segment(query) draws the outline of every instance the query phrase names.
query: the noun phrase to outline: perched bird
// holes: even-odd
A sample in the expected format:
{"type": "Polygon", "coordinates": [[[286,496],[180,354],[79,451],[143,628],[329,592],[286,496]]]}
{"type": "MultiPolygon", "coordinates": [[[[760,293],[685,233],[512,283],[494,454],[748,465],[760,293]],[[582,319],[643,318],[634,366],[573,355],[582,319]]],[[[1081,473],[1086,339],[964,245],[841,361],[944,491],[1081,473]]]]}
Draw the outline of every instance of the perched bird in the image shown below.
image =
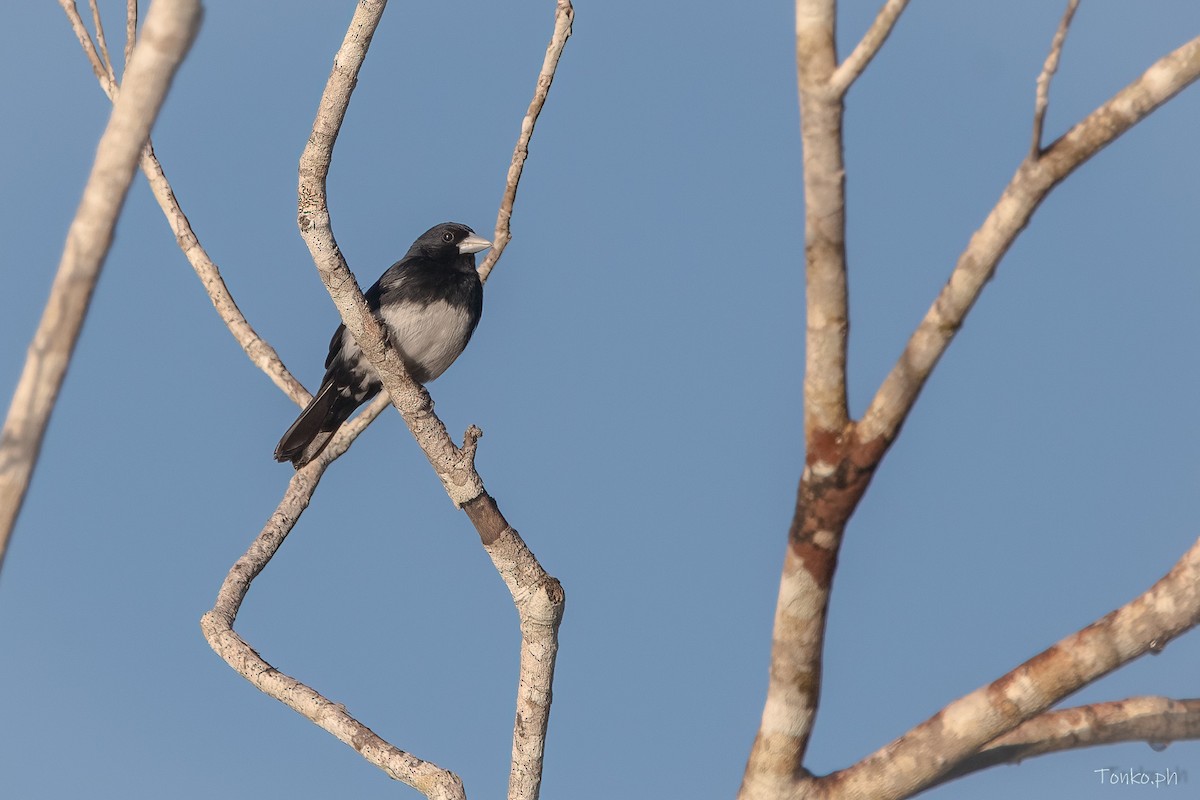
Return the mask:
{"type": "MultiPolygon", "coordinates": [[[[491,242],[476,235],[467,225],[445,222],[420,235],[402,259],[390,267],[364,294],[369,308],[379,318],[413,379],[422,385],[440,376],[464,350],[480,319],[484,289],[475,267],[475,254],[491,246],[491,242]]],[[[358,407],[378,393],[383,385],[343,323],[334,332],[325,364],[327,373],[314,397],[281,439],[273,455],[277,461],[291,461],[296,470],[306,465],[323,450],[337,429],[358,407]]]]}

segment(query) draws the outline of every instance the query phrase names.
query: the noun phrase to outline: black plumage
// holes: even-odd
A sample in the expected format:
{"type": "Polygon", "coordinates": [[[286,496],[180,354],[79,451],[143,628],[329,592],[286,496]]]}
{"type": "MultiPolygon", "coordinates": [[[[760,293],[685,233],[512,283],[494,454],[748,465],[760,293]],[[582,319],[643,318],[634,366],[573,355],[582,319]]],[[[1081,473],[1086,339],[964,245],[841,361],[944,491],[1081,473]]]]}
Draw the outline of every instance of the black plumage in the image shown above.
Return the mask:
{"type": "MultiPolygon", "coordinates": [[[[476,235],[468,226],[444,222],[421,235],[402,259],[388,269],[364,294],[369,308],[379,318],[414,380],[423,384],[440,376],[465,348],[478,323],[482,311],[483,287],[475,267],[475,253],[490,247],[490,242],[476,235]]],[[[339,426],[360,406],[379,392],[383,385],[343,324],[339,325],[331,340],[324,379],[316,394],[279,442],[274,454],[277,461],[291,461],[297,470],[311,461],[323,450],[339,426]]]]}

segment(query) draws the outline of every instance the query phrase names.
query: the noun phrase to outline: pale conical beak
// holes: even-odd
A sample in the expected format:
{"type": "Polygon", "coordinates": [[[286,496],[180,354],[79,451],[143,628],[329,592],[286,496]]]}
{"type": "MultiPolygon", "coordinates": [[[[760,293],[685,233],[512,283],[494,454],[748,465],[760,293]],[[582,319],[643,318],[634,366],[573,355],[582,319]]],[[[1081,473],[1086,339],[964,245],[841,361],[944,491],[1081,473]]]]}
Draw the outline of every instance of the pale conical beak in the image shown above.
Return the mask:
{"type": "Polygon", "coordinates": [[[472,234],[461,241],[458,247],[460,254],[471,254],[476,253],[491,247],[491,242],[477,235],[472,234]]]}

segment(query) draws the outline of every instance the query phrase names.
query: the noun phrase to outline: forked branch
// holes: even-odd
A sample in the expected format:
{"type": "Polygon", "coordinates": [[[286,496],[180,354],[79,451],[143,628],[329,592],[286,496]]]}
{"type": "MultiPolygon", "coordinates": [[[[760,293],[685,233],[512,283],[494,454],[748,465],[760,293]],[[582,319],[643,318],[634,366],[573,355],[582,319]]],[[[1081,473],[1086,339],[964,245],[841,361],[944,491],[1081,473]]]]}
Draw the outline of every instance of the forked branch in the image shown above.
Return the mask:
{"type": "Polygon", "coordinates": [[[1052,41],[1051,48],[1036,83],[1036,92],[1032,142],[1030,156],[1036,159],[1041,153],[1045,116],[1048,109],[1050,84],[1057,70],[1068,31],[1078,6],[1078,0],[1069,0],[1067,7],[1052,41]]]}
{"type": "Polygon", "coordinates": [[[844,95],[854,81],[858,79],[882,47],[891,33],[896,23],[908,4],[908,0],[887,0],[871,26],[851,53],[836,69],[830,79],[830,89],[839,96],[844,95]]]}
{"type": "Polygon", "coordinates": [[[948,281],[905,347],[902,355],[880,387],[859,425],[859,435],[865,442],[880,438],[891,441],[914,404],[919,392],[1005,254],[1051,190],[1085,162],[1200,77],[1200,36],[1160,59],[1139,77],[1086,117],[1036,157],[1026,157],[980,228],[973,234],[948,281]]]}
{"type": "Polygon", "coordinates": [[[570,0],[557,0],[554,30],[537,81],[533,98],[522,122],[521,129],[511,162],[497,218],[492,248],[478,270],[482,281],[486,282],[494,266],[498,261],[512,237],[510,224],[518,187],[528,153],[528,149],[535,125],[546,100],[557,69],[558,63],[568,38],[571,36],[574,13],[570,0]]]}
{"type": "Polygon", "coordinates": [[[201,628],[210,645],[235,670],[267,695],[284,703],[359,752],[362,757],[392,777],[417,789],[433,800],[465,800],[463,785],[457,775],[389,744],[350,714],[344,706],[329,700],[308,686],[274,668],[233,630],[235,620],[252,582],[280,548],[308,505],[326,468],[345,451],[357,436],[386,406],[385,398],[377,397],[364,412],[342,426],[321,455],[304,469],[294,474],[279,505],[249,549],[233,566],[222,585],[213,608],[202,616],[201,628]]]}

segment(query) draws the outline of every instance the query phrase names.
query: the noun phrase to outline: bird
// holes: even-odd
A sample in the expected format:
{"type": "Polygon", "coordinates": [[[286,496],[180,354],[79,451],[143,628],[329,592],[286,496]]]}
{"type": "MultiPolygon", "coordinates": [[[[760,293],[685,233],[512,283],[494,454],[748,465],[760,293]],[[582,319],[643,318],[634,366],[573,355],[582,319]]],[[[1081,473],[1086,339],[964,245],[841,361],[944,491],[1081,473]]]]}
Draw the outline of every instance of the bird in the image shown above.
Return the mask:
{"type": "MultiPolygon", "coordinates": [[[[483,285],[475,266],[475,254],[492,245],[464,224],[447,222],[432,227],[416,239],[403,258],[391,266],[364,294],[368,307],[380,321],[414,381],[423,385],[439,377],[465,349],[477,326],[482,313],[483,285]]],[[[297,471],[319,456],[337,429],[356,409],[379,392],[383,384],[343,323],[333,334],[325,363],[326,371],[319,389],[278,443],[274,455],[276,462],[290,461],[297,471]]]]}

